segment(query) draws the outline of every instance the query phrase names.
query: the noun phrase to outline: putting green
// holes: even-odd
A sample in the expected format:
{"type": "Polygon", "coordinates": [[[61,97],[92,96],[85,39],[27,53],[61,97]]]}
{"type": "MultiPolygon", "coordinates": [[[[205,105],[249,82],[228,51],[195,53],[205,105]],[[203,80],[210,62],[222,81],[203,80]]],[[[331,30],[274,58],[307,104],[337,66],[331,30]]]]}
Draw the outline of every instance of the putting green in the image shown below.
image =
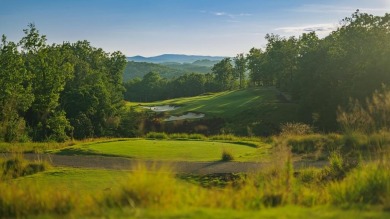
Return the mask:
{"type": "Polygon", "coordinates": [[[226,150],[233,154],[236,161],[256,161],[265,152],[265,148],[256,148],[244,145],[222,142],[198,141],[160,140],[130,139],[131,140],[120,141],[102,142],[80,145],[76,145],[59,151],[56,153],[65,154],[92,154],[114,156],[128,157],[140,159],[160,160],[185,161],[215,161],[221,159],[222,151],[226,150]]]}

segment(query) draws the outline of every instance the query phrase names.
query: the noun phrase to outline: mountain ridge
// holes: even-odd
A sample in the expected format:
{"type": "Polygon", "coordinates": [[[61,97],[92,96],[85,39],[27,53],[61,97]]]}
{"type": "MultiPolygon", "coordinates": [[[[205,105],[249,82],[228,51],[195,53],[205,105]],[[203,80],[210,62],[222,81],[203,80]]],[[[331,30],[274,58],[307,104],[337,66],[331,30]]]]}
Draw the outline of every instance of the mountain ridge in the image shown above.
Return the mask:
{"type": "Polygon", "coordinates": [[[201,60],[219,61],[227,57],[219,56],[214,56],[194,55],[174,54],[163,54],[157,56],[147,57],[136,55],[138,56],[127,57],[128,62],[129,61],[139,62],[160,63],[170,62],[183,63],[192,63],[196,61],[201,60]]]}

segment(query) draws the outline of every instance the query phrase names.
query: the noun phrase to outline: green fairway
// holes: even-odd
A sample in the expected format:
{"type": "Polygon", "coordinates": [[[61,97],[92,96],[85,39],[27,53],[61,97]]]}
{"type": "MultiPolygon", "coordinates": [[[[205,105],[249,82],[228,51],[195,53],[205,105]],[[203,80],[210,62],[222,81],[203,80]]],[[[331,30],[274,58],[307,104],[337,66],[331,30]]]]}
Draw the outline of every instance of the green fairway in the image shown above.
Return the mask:
{"type": "Polygon", "coordinates": [[[63,190],[67,190],[71,192],[90,192],[103,191],[104,189],[111,188],[118,185],[118,181],[124,180],[128,172],[124,171],[114,170],[88,169],[74,168],[62,168],[58,167],[47,171],[36,174],[23,177],[17,179],[14,181],[22,185],[36,185],[42,187],[57,187],[63,190]]]}
{"type": "Polygon", "coordinates": [[[138,110],[146,110],[140,106],[154,106],[171,105],[180,106],[179,108],[172,111],[165,112],[166,116],[173,115],[179,116],[188,112],[192,112],[205,114],[205,118],[222,118],[226,123],[225,128],[233,133],[240,135],[265,135],[274,134],[279,128],[280,124],[288,122],[299,122],[300,118],[297,112],[297,104],[290,102],[274,87],[258,87],[253,88],[209,94],[193,97],[179,98],[149,103],[128,103],[128,106],[138,110]]]}
{"type": "MultiPolygon", "coordinates": [[[[251,88],[253,89],[248,89],[232,91],[229,91],[212,94],[203,95],[194,97],[180,98],[143,104],[142,105],[152,106],[163,105],[178,105],[181,107],[176,110],[171,112],[173,114],[180,114],[186,112],[201,112],[211,116],[217,116],[228,117],[233,116],[237,113],[244,110],[251,108],[259,104],[274,104],[279,102],[276,97],[278,91],[274,88],[251,88]]],[[[135,103],[130,103],[130,106],[135,106],[135,103]]]]}
{"type": "Polygon", "coordinates": [[[140,159],[161,160],[168,160],[177,161],[181,160],[186,161],[216,161],[221,159],[221,154],[224,149],[230,151],[234,156],[236,161],[255,161],[261,158],[266,152],[266,148],[256,148],[244,145],[214,141],[216,142],[206,141],[188,141],[166,140],[154,140],[133,139],[129,140],[105,142],[77,145],[53,152],[60,154],[90,154],[127,157],[140,159]]]}

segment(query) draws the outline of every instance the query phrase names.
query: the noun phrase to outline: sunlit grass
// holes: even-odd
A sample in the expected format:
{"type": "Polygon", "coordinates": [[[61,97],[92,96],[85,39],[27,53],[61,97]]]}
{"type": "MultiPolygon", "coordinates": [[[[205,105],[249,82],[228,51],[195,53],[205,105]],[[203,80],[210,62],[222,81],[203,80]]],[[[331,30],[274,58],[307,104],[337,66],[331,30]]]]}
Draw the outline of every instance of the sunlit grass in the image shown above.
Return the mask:
{"type": "Polygon", "coordinates": [[[275,88],[248,88],[248,89],[232,91],[228,91],[203,95],[192,97],[179,98],[149,103],[128,103],[128,106],[135,107],[141,104],[147,106],[170,105],[175,105],[181,107],[169,113],[176,115],[191,111],[194,112],[201,112],[206,114],[206,116],[213,116],[230,117],[234,116],[238,113],[256,107],[263,106],[269,104],[277,104],[280,102],[276,97],[278,93],[275,88]]]}
{"type": "Polygon", "coordinates": [[[257,148],[245,145],[218,141],[208,141],[188,140],[184,141],[176,140],[156,140],[134,139],[127,139],[129,140],[104,142],[87,144],[76,145],[68,148],[52,152],[62,154],[90,154],[127,157],[141,159],[161,160],[180,161],[216,161],[221,159],[222,150],[227,149],[235,156],[235,161],[257,161],[266,155],[267,148],[263,147],[257,148]]]}
{"type": "MultiPolygon", "coordinates": [[[[376,203],[372,202],[363,203],[359,201],[373,195],[368,191],[378,191],[377,187],[362,183],[367,187],[353,186],[350,182],[364,178],[356,178],[357,173],[352,172],[343,180],[321,184],[314,180],[309,180],[305,183],[293,175],[289,161],[285,160],[285,165],[277,165],[246,176],[221,188],[205,188],[176,178],[175,173],[167,166],[154,166],[148,168],[142,163],[132,172],[84,169],[64,168],[57,168],[44,172],[10,181],[0,181],[0,210],[3,216],[10,217],[35,216],[44,215],[50,218],[59,216],[76,217],[102,217],[115,218],[120,217],[143,218],[242,218],[252,217],[286,218],[387,218],[390,213],[379,209],[385,208],[389,195],[389,190],[381,190],[380,197],[383,202],[376,203]],[[365,207],[342,209],[338,206],[348,202],[341,198],[337,203],[332,196],[337,191],[343,191],[341,195],[358,190],[354,188],[365,188],[368,193],[358,193],[362,199],[352,199],[352,203],[363,204],[365,207]],[[335,183],[343,185],[341,190],[335,183]]],[[[383,178],[387,173],[370,173],[375,165],[361,166],[360,172],[374,176],[374,181],[388,183],[388,178],[383,178]]],[[[283,163],[283,159],[277,162],[283,163]]],[[[388,164],[384,164],[388,169],[388,164]]]]}

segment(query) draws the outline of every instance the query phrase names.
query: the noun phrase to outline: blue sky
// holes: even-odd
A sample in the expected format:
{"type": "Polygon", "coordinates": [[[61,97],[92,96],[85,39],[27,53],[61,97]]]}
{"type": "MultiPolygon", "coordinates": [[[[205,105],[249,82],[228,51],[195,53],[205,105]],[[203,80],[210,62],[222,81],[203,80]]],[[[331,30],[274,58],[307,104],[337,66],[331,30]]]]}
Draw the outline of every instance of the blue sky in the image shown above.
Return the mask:
{"type": "Polygon", "coordinates": [[[268,33],[273,33],[285,36],[297,35],[310,30],[316,30],[320,36],[324,36],[334,29],[342,18],[349,16],[357,9],[361,11],[377,15],[383,15],[390,12],[390,0],[329,0],[325,1],[291,0],[0,0],[0,34],[5,34],[10,41],[18,41],[23,35],[22,30],[26,28],[28,23],[34,23],[42,34],[46,35],[49,43],[61,43],[65,41],[89,40],[94,47],[100,47],[109,52],[120,51],[129,56],[139,55],[152,56],[166,53],[208,55],[233,56],[238,53],[247,53],[251,47],[263,47],[266,43],[264,36],[268,33]]]}

